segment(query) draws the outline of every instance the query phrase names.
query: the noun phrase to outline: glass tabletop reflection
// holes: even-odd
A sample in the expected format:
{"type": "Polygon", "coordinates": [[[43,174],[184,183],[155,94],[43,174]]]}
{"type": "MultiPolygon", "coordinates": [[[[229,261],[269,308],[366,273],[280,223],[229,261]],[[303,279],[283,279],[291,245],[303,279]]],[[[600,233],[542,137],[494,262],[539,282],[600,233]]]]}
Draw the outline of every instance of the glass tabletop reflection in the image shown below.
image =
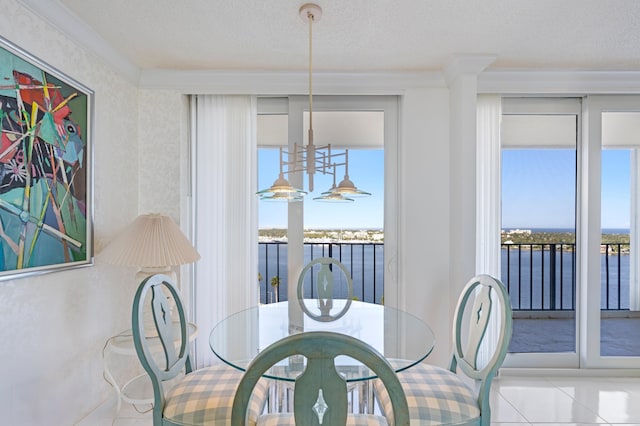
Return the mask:
{"type": "MultiPolygon", "coordinates": [[[[356,301],[352,301],[347,313],[335,321],[325,322],[317,321],[304,314],[296,300],[294,303],[283,302],[261,305],[233,314],[215,326],[210,335],[210,348],[224,362],[240,370],[244,371],[255,356],[271,344],[292,334],[308,331],[329,331],[348,335],[363,341],[378,350],[390,363],[397,372],[407,369],[425,359],[431,352],[435,343],[432,331],[422,320],[406,312],[386,306],[356,301]]],[[[301,357],[293,357],[281,361],[264,376],[281,380],[294,380],[304,369],[305,360],[301,357]]],[[[336,359],[336,369],[349,381],[368,380],[376,376],[356,360],[343,356],[336,359]]],[[[340,311],[346,300],[334,300],[334,310],[340,311]]],[[[313,307],[314,300],[305,300],[306,307],[313,307]]]]}

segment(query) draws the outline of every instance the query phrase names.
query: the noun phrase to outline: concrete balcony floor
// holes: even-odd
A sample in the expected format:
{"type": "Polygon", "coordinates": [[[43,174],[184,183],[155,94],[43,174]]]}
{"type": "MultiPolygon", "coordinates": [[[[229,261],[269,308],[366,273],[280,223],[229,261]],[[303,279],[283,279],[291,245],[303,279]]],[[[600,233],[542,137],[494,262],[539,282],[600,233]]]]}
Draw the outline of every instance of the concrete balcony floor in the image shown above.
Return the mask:
{"type": "MultiPolygon", "coordinates": [[[[514,317],[513,333],[509,351],[518,353],[525,352],[575,352],[575,319],[566,314],[559,317],[534,315],[523,318],[514,317]]],[[[601,356],[640,356],[640,317],[634,316],[620,316],[613,313],[606,313],[601,320],[601,356]]]]}

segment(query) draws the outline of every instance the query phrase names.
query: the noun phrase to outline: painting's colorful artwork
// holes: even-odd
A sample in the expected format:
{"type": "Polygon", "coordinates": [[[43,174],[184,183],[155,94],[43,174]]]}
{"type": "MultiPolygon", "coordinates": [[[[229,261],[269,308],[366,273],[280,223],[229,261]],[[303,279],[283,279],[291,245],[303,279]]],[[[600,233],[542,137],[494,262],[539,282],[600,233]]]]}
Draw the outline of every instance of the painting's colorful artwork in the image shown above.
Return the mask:
{"type": "Polygon", "coordinates": [[[0,38],[0,279],[15,278],[22,274],[38,273],[92,264],[91,212],[90,135],[92,92],[0,38]]]}

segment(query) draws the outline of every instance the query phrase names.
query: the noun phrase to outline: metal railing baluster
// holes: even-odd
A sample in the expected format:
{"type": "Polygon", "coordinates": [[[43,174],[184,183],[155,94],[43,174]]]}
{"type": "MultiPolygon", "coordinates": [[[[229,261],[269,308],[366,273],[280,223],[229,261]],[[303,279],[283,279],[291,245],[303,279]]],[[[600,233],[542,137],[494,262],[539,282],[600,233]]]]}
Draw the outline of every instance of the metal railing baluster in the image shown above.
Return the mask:
{"type": "MultiPolygon", "coordinates": [[[[576,255],[575,244],[567,243],[538,243],[516,244],[501,244],[504,251],[502,280],[510,293],[517,291],[511,299],[514,310],[575,310],[576,298],[576,255]],[[523,250],[529,250],[527,275],[523,275],[526,266],[523,250]],[[540,251],[540,261],[538,269],[533,265],[537,263],[534,251],[540,251]],[[524,289],[528,274],[529,288],[524,289]],[[546,261],[547,249],[548,245],[549,262],[546,261]],[[537,302],[537,294],[541,295],[541,301],[537,302]],[[517,250],[517,256],[513,256],[512,250],[517,250]],[[559,283],[559,289],[555,283],[559,283]]],[[[382,303],[376,297],[384,293],[384,268],[378,264],[384,262],[384,252],[377,253],[378,249],[383,250],[383,243],[341,243],[304,243],[305,247],[309,245],[312,260],[315,256],[314,244],[320,250],[323,256],[327,254],[346,264],[356,282],[360,279],[363,302],[382,303]],[[359,262],[354,257],[355,252],[360,252],[362,256],[359,262]],[[353,271],[357,263],[362,271],[353,271]],[[343,247],[348,250],[347,255],[343,254],[343,247]]],[[[602,243],[603,269],[602,273],[603,297],[602,309],[611,310],[628,310],[627,302],[623,300],[623,290],[628,278],[628,261],[623,265],[622,256],[628,253],[629,243],[602,243]],[[611,256],[618,256],[612,262],[611,256]]],[[[280,276],[280,264],[282,252],[286,250],[286,242],[259,242],[264,248],[259,259],[259,270],[264,272],[264,292],[261,296],[261,303],[270,303],[269,291],[273,291],[276,301],[285,300],[286,292],[270,287],[272,270],[280,278],[281,286],[288,285],[287,277],[280,276]]]]}

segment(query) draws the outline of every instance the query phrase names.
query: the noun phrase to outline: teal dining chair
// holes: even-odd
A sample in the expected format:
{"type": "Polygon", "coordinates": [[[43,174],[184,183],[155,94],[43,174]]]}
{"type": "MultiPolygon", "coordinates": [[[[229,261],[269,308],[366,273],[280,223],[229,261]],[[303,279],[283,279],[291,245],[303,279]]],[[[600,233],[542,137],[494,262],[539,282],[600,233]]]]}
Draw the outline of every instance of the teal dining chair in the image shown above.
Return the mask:
{"type": "MultiPolygon", "coordinates": [[[[512,313],[510,300],[503,284],[497,279],[488,275],[480,275],[471,279],[463,289],[454,314],[453,335],[454,352],[448,369],[426,364],[420,364],[397,374],[401,383],[409,404],[409,410],[412,426],[429,425],[474,425],[489,426],[491,413],[490,402],[491,383],[506,355],[512,332],[512,313]],[[486,340],[488,327],[493,316],[497,316],[499,327],[495,347],[485,351],[483,344],[486,340]],[[469,379],[476,385],[473,389],[466,384],[469,379]],[[468,329],[464,331],[463,324],[468,324],[468,329]],[[483,362],[481,354],[488,359],[483,362]]],[[[392,410],[385,389],[375,380],[374,391],[384,414],[392,410]]]]}
{"type": "Polygon", "coordinates": [[[231,426],[245,426],[249,421],[248,407],[252,390],[270,367],[289,357],[303,355],[307,361],[303,372],[296,378],[293,399],[294,413],[270,413],[259,416],[257,424],[261,426],[281,425],[314,426],[323,425],[330,426],[387,425],[387,419],[381,415],[348,413],[347,384],[344,378],[336,371],[335,358],[342,355],[358,360],[371,369],[385,388],[389,397],[389,403],[393,410],[394,424],[402,426],[409,426],[409,415],[407,401],[398,378],[390,364],[373,348],[364,342],[349,336],[331,332],[312,331],[292,335],[274,343],[258,354],[248,367],[238,387],[238,391],[233,403],[231,426]]]}
{"type": "MultiPolygon", "coordinates": [[[[303,312],[310,318],[319,322],[331,322],[343,317],[348,311],[353,301],[353,284],[351,276],[347,268],[339,260],[329,257],[320,257],[312,260],[304,266],[298,278],[297,287],[297,298],[303,312]],[[339,300],[343,307],[334,309],[334,301],[339,300]]],[[[362,403],[365,390],[363,382],[351,382],[348,390],[351,395],[358,392],[360,397],[358,400],[362,403]]],[[[284,387],[290,390],[291,386],[285,382],[284,387]]]]}
{"type": "Polygon", "coordinates": [[[297,295],[298,301],[304,313],[315,321],[326,322],[334,321],[345,315],[351,304],[353,297],[353,286],[352,279],[348,270],[341,262],[336,259],[328,257],[323,257],[312,260],[305,265],[299,276],[297,284],[297,295]],[[332,313],[335,296],[341,293],[344,300],[344,305],[338,312],[332,313]],[[311,308],[306,304],[309,299],[314,301],[316,306],[311,308]],[[306,287],[308,281],[310,285],[306,287]]]}
{"type": "MultiPolygon", "coordinates": [[[[242,377],[242,372],[224,364],[193,370],[190,357],[190,348],[186,316],[178,291],[170,278],[166,275],[156,274],[143,280],[135,293],[132,312],[132,328],[134,344],[139,360],[151,379],[154,394],[153,413],[153,426],[168,425],[229,425],[231,418],[231,409],[238,385],[242,377]],[[177,311],[172,316],[168,296],[174,300],[173,308],[177,311]],[[145,321],[145,312],[151,312],[154,321],[145,321]]],[[[260,380],[256,387],[249,411],[248,424],[253,425],[264,407],[268,392],[268,384],[266,380],[260,380]]]]}

